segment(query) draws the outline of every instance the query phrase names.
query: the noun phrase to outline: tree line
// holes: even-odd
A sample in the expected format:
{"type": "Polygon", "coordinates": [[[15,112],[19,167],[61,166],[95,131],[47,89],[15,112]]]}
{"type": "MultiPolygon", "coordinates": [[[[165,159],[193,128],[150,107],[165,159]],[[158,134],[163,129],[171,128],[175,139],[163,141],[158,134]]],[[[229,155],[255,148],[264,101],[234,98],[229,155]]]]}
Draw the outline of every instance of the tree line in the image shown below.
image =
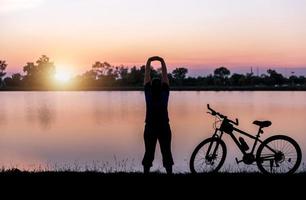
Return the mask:
{"type": "MultiPolygon", "coordinates": [[[[258,76],[252,73],[242,74],[235,73],[233,74],[225,67],[220,67],[214,70],[214,73],[207,76],[202,76],[194,77],[188,76],[188,68],[181,67],[175,69],[170,73],[168,74],[171,85],[175,87],[202,87],[259,87],[306,86],[306,78],[303,76],[299,76],[293,75],[288,78],[274,70],[269,69],[266,74],[262,74],[258,76]]],[[[130,68],[125,66],[114,66],[106,62],[96,61],[91,67],[91,69],[80,75],[73,77],[69,82],[69,87],[82,89],[91,88],[103,88],[108,87],[112,88],[129,87],[141,87],[143,84],[145,70],[145,66],[136,67],[136,66],[130,68]]],[[[28,62],[23,68],[23,74],[19,73],[12,74],[11,76],[6,76],[7,63],[3,60],[0,60],[0,87],[5,88],[28,88],[51,89],[56,87],[54,79],[56,68],[55,64],[51,62],[48,56],[43,55],[35,62],[28,62]]],[[[161,72],[160,69],[152,69],[152,76],[155,77],[159,76],[161,72]]]]}

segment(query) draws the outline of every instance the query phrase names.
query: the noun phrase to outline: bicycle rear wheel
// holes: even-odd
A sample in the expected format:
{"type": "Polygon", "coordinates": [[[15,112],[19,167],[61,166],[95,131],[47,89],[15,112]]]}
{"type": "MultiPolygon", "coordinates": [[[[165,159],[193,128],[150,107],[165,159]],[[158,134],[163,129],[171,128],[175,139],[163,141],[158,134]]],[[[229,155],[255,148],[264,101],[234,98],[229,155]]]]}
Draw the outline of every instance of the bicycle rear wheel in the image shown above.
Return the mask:
{"type": "Polygon", "coordinates": [[[277,135],[278,136],[273,136],[264,141],[259,147],[257,153],[256,160],[257,158],[257,165],[261,172],[268,174],[291,174],[295,172],[299,167],[301,163],[302,157],[302,153],[300,148],[297,142],[291,138],[287,136],[277,135]]]}
{"type": "Polygon", "coordinates": [[[227,151],[225,143],[221,139],[215,138],[210,138],[205,140],[196,147],[191,157],[190,162],[190,169],[192,173],[209,173],[218,172],[224,163],[226,157],[227,151]]]}

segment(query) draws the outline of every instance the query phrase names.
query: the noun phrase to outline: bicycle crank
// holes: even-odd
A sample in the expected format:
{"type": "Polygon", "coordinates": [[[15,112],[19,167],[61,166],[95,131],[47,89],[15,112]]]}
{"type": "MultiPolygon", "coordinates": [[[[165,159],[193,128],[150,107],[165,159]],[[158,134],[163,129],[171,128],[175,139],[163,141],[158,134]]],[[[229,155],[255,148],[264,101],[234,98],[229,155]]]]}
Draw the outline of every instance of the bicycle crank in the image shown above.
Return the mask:
{"type": "Polygon", "coordinates": [[[255,161],[255,156],[252,154],[245,154],[243,157],[243,159],[239,161],[236,157],[236,161],[238,165],[239,164],[242,162],[248,165],[250,165],[254,163],[255,161]]]}

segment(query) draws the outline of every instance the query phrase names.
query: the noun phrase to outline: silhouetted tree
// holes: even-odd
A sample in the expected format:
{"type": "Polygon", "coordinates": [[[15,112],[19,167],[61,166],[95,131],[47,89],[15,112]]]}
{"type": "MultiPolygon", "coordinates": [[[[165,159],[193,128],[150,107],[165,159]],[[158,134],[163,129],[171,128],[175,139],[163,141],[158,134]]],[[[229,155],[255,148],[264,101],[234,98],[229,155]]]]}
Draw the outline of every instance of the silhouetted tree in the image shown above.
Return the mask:
{"type": "Polygon", "coordinates": [[[260,77],[256,76],[252,76],[251,79],[250,85],[253,86],[257,86],[262,85],[262,81],[260,77]]]}
{"type": "Polygon", "coordinates": [[[36,75],[38,71],[37,66],[35,66],[35,64],[31,62],[28,62],[26,66],[23,67],[23,71],[26,73],[25,77],[26,79],[31,78],[32,78],[36,75]]]}
{"type": "Polygon", "coordinates": [[[96,78],[99,78],[99,76],[105,76],[109,74],[111,70],[112,66],[107,62],[102,62],[98,61],[94,64],[93,64],[92,68],[96,73],[98,77],[96,78]]]}
{"type": "Polygon", "coordinates": [[[224,67],[220,67],[220,68],[215,69],[214,73],[215,79],[215,84],[218,85],[223,84],[221,85],[226,85],[226,81],[228,80],[228,75],[229,77],[231,73],[229,69],[228,71],[228,69],[224,67]]]}
{"type": "Polygon", "coordinates": [[[267,70],[267,72],[268,73],[270,77],[269,76],[270,81],[269,79],[269,85],[280,85],[284,84],[285,81],[283,75],[279,73],[278,73],[274,70],[271,69],[267,70]]]}
{"type": "Polygon", "coordinates": [[[19,86],[18,87],[22,86],[22,75],[19,73],[15,73],[17,74],[14,74],[10,77],[6,77],[4,80],[7,86],[11,86],[15,87],[19,86]]]}
{"type": "Polygon", "coordinates": [[[223,79],[227,78],[231,73],[229,69],[228,71],[228,69],[224,67],[220,67],[220,68],[215,69],[214,73],[215,77],[223,79]]]}
{"type": "Polygon", "coordinates": [[[78,84],[78,86],[82,88],[85,87],[91,87],[96,86],[97,75],[96,71],[92,70],[88,70],[90,71],[87,71],[83,74],[82,75],[77,77],[76,80],[78,84]]]}
{"type": "MultiPolygon", "coordinates": [[[[230,70],[224,67],[221,67],[214,70],[214,73],[207,76],[187,77],[188,69],[181,67],[182,68],[177,68],[170,73],[168,75],[171,85],[181,86],[202,87],[225,86],[236,86],[240,87],[245,86],[266,86],[275,87],[276,85],[283,86],[291,85],[292,86],[306,86],[306,78],[303,76],[296,76],[293,72],[289,79],[283,76],[283,75],[271,69],[267,70],[267,73],[260,76],[256,76],[252,73],[242,74],[235,73],[231,76],[230,70]]],[[[83,74],[77,76],[71,80],[71,84],[78,88],[102,87],[106,86],[110,87],[123,86],[135,86],[139,87],[143,86],[143,83],[145,71],[145,66],[135,67],[130,68],[123,66],[113,66],[107,62],[97,62],[93,64],[91,69],[83,74]]],[[[23,68],[25,75],[23,76],[19,73],[8,76],[3,80],[7,66],[6,61],[0,61],[0,81],[8,86],[19,87],[30,87],[34,86],[44,88],[48,87],[51,80],[53,81],[55,71],[55,67],[54,65],[47,56],[43,55],[35,63],[29,62],[23,68]]],[[[155,70],[152,67],[151,74],[152,78],[160,76],[160,69],[155,70]]]]}
{"type": "Polygon", "coordinates": [[[96,72],[97,76],[97,80],[100,86],[112,86],[115,84],[116,80],[119,76],[120,71],[120,67],[117,67],[113,66],[107,62],[102,62],[104,63],[97,61],[92,67],[92,69],[96,72]]]}
{"type": "Polygon", "coordinates": [[[123,80],[126,80],[128,78],[129,70],[127,67],[122,66],[120,67],[119,68],[119,73],[118,71],[119,75],[119,78],[123,80]]]}
{"type": "Polygon", "coordinates": [[[213,75],[211,74],[207,76],[207,77],[202,79],[203,83],[205,83],[205,85],[211,86],[215,84],[214,78],[215,79],[213,75]]]}
{"type": "Polygon", "coordinates": [[[299,84],[298,83],[298,77],[294,75],[290,76],[289,78],[291,85],[299,84]]]}
{"type": "Polygon", "coordinates": [[[53,62],[50,62],[50,59],[45,55],[43,55],[43,56],[39,58],[37,62],[36,62],[38,66],[37,65],[39,76],[44,79],[42,80],[51,79],[49,78],[53,79],[56,71],[55,68],[55,66],[53,62]]]}
{"type": "Polygon", "coordinates": [[[50,60],[47,56],[43,55],[36,62],[37,65],[33,64],[35,63],[28,62],[26,66],[23,67],[23,71],[27,74],[24,77],[25,82],[29,85],[32,86],[36,86],[49,87],[51,83],[54,79],[55,71],[55,66],[53,62],[50,62],[50,60]]]}
{"type": "Polygon", "coordinates": [[[306,84],[306,78],[304,76],[300,76],[298,77],[294,75],[292,75],[291,77],[290,75],[289,82],[290,84],[294,86],[295,85],[299,85],[297,86],[304,85],[306,84]]]}
{"type": "Polygon", "coordinates": [[[176,68],[175,71],[174,69],[172,73],[173,77],[174,78],[180,80],[181,80],[185,79],[188,72],[188,69],[186,68],[176,68]]]}
{"type": "Polygon", "coordinates": [[[245,76],[241,74],[236,74],[236,73],[232,75],[230,79],[230,81],[231,85],[236,86],[240,86],[244,85],[246,81],[246,77],[245,76]]]}
{"type": "Polygon", "coordinates": [[[6,71],[7,65],[6,61],[2,60],[0,60],[0,87],[3,87],[5,83],[4,83],[2,79],[6,74],[5,69],[6,71]]]}
{"type": "Polygon", "coordinates": [[[145,66],[141,66],[139,69],[135,66],[130,69],[130,72],[128,76],[128,80],[127,84],[130,85],[142,86],[143,84],[144,77],[145,71],[145,66]]]}
{"type": "Polygon", "coordinates": [[[0,60],[0,78],[1,78],[5,75],[6,75],[5,71],[7,67],[7,65],[6,61],[2,60],[0,60]]]}
{"type": "Polygon", "coordinates": [[[186,86],[197,86],[198,85],[197,78],[193,77],[187,77],[189,78],[185,78],[183,81],[183,85],[186,86]]]}
{"type": "Polygon", "coordinates": [[[172,74],[175,81],[178,85],[182,85],[184,80],[185,79],[188,72],[188,69],[186,68],[175,68],[177,69],[173,70],[172,74]]]}
{"type": "Polygon", "coordinates": [[[129,68],[122,66],[118,68],[118,80],[117,78],[118,85],[123,86],[127,85],[127,82],[129,78],[129,68]]]}
{"type": "Polygon", "coordinates": [[[16,73],[12,75],[12,79],[17,82],[22,80],[22,75],[20,73],[16,73]]]}

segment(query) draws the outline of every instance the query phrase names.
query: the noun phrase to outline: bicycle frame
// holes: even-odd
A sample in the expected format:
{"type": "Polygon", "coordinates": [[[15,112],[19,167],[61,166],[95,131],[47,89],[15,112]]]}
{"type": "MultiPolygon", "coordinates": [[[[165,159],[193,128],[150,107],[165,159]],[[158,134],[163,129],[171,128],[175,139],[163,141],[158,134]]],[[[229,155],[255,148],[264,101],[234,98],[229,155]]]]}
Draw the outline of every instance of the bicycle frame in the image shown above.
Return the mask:
{"type": "MultiPolygon", "coordinates": [[[[212,137],[222,139],[223,136],[225,132],[226,133],[231,136],[231,137],[234,142],[238,147],[241,152],[244,156],[247,155],[254,155],[255,150],[258,144],[259,143],[263,143],[263,141],[258,138],[260,138],[260,134],[264,132],[262,130],[260,127],[256,136],[254,136],[233,126],[233,125],[229,123],[229,121],[225,118],[222,122],[221,128],[217,128],[216,127],[215,132],[212,137]],[[252,139],[255,140],[251,151],[250,153],[247,153],[242,146],[237,138],[234,133],[238,133],[241,135],[247,136],[247,137],[252,139]],[[227,129],[222,127],[226,127],[231,130],[225,130],[227,129]]],[[[207,152],[207,156],[208,156],[210,151],[211,151],[212,145],[211,143],[210,145],[207,152]]],[[[268,149],[275,153],[277,152],[271,148],[272,147],[267,146],[268,149]]],[[[218,143],[214,151],[214,155],[216,153],[219,144],[218,143]]]]}

